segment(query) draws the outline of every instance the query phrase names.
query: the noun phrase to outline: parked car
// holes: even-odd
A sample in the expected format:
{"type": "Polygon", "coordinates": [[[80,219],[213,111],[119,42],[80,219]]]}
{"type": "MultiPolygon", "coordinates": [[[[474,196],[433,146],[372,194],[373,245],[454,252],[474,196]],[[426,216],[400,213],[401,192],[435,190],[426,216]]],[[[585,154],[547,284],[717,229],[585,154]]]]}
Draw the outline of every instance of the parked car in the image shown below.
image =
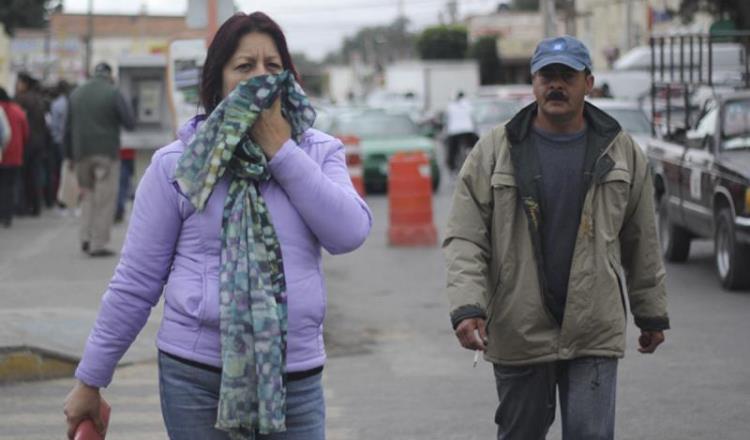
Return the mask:
{"type": "Polygon", "coordinates": [[[602,98],[594,98],[587,101],[604,111],[618,121],[625,131],[629,133],[639,145],[645,152],[648,141],[651,136],[651,124],[646,114],[637,101],[631,101],[602,98]]]}
{"type": "Polygon", "coordinates": [[[328,131],[344,141],[349,156],[360,156],[347,159],[351,162],[361,161],[365,188],[368,193],[387,191],[389,160],[395,153],[421,151],[430,157],[432,185],[434,191],[439,187],[440,173],[437,163],[434,140],[422,134],[408,114],[388,112],[377,109],[342,111],[334,116],[328,131]]]}
{"type": "Polygon", "coordinates": [[[477,137],[480,137],[490,131],[496,126],[505,122],[513,117],[523,106],[521,101],[513,99],[501,99],[485,97],[479,97],[471,100],[473,118],[476,130],[477,137]]]}

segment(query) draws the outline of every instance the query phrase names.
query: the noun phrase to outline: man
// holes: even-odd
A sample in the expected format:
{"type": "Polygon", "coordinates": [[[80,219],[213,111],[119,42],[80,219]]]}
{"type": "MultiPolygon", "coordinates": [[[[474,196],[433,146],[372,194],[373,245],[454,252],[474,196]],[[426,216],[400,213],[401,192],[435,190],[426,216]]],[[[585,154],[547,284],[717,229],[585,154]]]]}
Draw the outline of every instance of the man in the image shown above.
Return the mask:
{"type": "Polygon", "coordinates": [[[50,177],[45,175],[43,166],[45,159],[49,152],[47,124],[45,119],[46,105],[40,90],[39,81],[28,73],[20,72],[17,77],[15,88],[15,100],[26,114],[29,128],[29,136],[24,148],[23,164],[21,168],[21,196],[19,201],[18,214],[23,215],[39,216],[41,212],[42,200],[42,181],[50,177]]]}
{"type": "Polygon", "coordinates": [[[536,49],[530,64],[535,100],[506,123],[482,138],[470,154],[458,178],[444,244],[452,324],[463,348],[485,351],[485,359],[493,363],[499,402],[495,418],[499,440],[543,440],[555,416],[555,390],[560,392],[563,440],[614,439],[614,424],[617,360],[625,354],[626,296],[640,332],[640,353],[652,353],[664,339],[663,331],[669,328],[664,285],[665,274],[657,245],[652,184],[645,155],[613,118],[583,100],[594,84],[589,52],[581,42],[568,36],[543,40],[536,49]]]}
{"type": "Polygon", "coordinates": [[[82,250],[93,257],[110,256],[114,253],[105,247],[110,237],[110,231],[114,217],[118,190],[119,170],[120,126],[131,130],[135,124],[133,113],[126,101],[113,84],[112,69],[107,63],[100,63],[96,67],[92,78],[74,91],[70,97],[69,119],[70,139],[72,150],[72,158],[76,165],[78,183],[82,190],[80,239],[82,250]]]}
{"type": "Polygon", "coordinates": [[[52,91],[54,98],[50,105],[49,117],[47,121],[52,143],[52,153],[50,159],[50,183],[48,186],[48,198],[53,200],[59,208],[60,202],[57,197],[62,175],[61,168],[63,163],[64,151],[64,144],[67,114],[68,110],[68,97],[70,90],[70,86],[66,80],[60,80],[52,91]]]}
{"type": "Polygon", "coordinates": [[[465,97],[463,92],[459,91],[455,100],[447,106],[445,116],[445,127],[447,154],[447,159],[446,163],[450,171],[454,172],[458,172],[462,164],[461,158],[465,157],[460,149],[464,148],[468,151],[475,144],[477,140],[472,114],[472,108],[471,104],[465,97]]]}

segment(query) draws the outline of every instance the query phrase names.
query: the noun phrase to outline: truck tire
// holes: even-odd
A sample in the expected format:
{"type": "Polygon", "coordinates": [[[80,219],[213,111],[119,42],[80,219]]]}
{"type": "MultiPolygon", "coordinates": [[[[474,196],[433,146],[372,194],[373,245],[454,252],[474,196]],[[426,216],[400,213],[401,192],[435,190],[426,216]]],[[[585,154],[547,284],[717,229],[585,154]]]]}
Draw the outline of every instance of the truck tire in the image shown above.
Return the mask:
{"type": "Polygon", "coordinates": [[[667,203],[667,196],[663,195],[660,199],[658,205],[658,230],[660,243],[662,254],[665,260],[671,262],[685,262],[689,255],[691,240],[691,234],[683,228],[673,223],[669,218],[667,203]]]}
{"type": "Polygon", "coordinates": [[[716,270],[722,285],[725,289],[732,290],[750,288],[750,246],[737,242],[734,229],[734,218],[729,209],[721,209],[716,219],[715,234],[714,241],[716,270]]]}

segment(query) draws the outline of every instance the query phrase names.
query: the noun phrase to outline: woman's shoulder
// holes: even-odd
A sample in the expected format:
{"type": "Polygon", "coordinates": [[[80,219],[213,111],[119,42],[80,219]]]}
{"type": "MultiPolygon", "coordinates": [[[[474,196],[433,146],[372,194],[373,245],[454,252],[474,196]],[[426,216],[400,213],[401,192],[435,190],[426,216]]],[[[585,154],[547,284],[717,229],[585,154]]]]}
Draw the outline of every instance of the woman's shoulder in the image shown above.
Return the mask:
{"type": "Polygon", "coordinates": [[[181,156],[185,148],[183,141],[178,139],[171,143],[156,150],[151,159],[151,164],[159,169],[160,172],[170,180],[174,180],[174,173],[176,168],[177,162],[181,156]]]}

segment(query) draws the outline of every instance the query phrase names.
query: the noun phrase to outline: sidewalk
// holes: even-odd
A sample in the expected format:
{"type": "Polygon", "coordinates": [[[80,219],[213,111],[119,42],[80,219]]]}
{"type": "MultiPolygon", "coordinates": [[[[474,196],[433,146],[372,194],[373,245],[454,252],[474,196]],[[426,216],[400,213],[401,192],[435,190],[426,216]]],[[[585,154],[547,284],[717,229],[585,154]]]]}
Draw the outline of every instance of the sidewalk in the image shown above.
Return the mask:
{"type": "MultiPolygon", "coordinates": [[[[117,256],[108,258],[91,258],[81,252],[78,237],[78,218],[63,216],[55,210],[45,210],[40,217],[15,218],[11,229],[0,229],[0,383],[20,378],[35,378],[34,368],[40,368],[38,378],[69,376],[71,367],[78,362],[88,334],[93,324],[100,301],[118,260],[117,256]],[[52,360],[62,361],[60,365],[53,364],[52,360]]],[[[156,309],[143,331],[121,362],[126,365],[155,358],[154,343],[161,311],[156,309]]],[[[114,226],[110,248],[119,252],[127,225],[123,223],[114,226]]]]}

